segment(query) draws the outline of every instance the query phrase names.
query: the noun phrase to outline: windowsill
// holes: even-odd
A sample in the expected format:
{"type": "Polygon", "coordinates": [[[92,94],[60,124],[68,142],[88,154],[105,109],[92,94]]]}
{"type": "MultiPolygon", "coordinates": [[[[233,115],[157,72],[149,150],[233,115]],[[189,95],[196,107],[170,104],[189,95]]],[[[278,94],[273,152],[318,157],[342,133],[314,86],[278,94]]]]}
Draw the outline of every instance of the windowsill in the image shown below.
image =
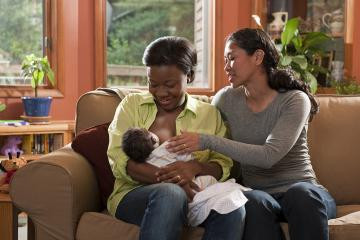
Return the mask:
{"type": "MultiPolygon", "coordinates": [[[[18,98],[24,96],[34,96],[34,90],[30,87],[14,87],[9,86],[5,87],[0,87],[1,91],[0,92],[0,97],[5,98],[18,98]]],[[[38,95],[39,97],[44,96],[50,96],[54,98],[63,98],[64,94],[58,89],[50,89],[40,88],[42,89],[38,89],[38,95]]]]}

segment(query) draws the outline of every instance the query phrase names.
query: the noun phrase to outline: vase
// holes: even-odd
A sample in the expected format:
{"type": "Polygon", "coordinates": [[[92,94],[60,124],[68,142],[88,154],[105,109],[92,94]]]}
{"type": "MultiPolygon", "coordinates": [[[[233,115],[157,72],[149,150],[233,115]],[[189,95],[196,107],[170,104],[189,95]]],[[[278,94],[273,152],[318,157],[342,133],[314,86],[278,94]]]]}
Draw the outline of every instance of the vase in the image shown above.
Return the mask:
{"type": "Polygon", "coordinates": [[[286,23],[288,19],[288,13],[286,12],[275,12],[271,14],[274,16],[274,20],[269,24],[269,33],[272,39],[277,39],[281,38],[281,34],[286,23]]]}

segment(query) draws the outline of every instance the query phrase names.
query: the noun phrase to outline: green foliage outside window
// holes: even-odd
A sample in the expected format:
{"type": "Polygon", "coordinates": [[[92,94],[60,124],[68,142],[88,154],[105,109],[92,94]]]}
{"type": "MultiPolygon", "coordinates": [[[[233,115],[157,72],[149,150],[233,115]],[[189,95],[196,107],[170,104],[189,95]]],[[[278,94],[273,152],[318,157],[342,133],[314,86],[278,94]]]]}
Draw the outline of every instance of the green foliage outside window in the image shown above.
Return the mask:
{"type": "MultiPolygon", "coordinates": [[[[146,46],[152,41],[161,36],[175,35],[185,37],[192,41],[194,38],[194,0],[141,0],[143,1],[135,0],[130,1],[122,0],[116,1],[109,1],[112,7],[111,23],[108,31],[107,46],[107,64],[124,65],[143,66],[142,61],[142,57],[146,46]]],[[[132,84],[134,80],[126,76],[109,76],[108,85],[123,85],[132,84]]],[[[139,85],[146,85],[145,77],[135,77],[140,81],[139,85]]]]}
{"type": "Polygon", "coordinates": [[[38,55],[42,55],[42,47],[43,31],[42,22],[43,24],[42,14],[43,0],[1,0],[0,4],[0,60],[2,58],[10,61],[11,64],[21,64],[22,59],[29,53],[34,53],[38,55]]]}

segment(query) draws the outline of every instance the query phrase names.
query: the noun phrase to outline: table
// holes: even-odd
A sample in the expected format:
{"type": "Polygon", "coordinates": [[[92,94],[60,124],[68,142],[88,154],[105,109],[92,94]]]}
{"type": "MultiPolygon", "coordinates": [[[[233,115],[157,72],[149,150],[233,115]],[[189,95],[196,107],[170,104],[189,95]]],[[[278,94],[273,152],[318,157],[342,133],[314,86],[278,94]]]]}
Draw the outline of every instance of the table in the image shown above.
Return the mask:
{"type": "MultiPolygon", "coordinates": [[[[8,193],[0,192],[0,240],[18,240],[18,216],[20,212],[12,203],[12,201],[8,193]]],[[[28,216],[27,227],[27,239],[30,240],[34,240],[35,238],[35,234],[34,225],[30,218],[28,216]]]]}
{"type": "Polygon", "coordinates": [[[9,194],[0,192],[0,220],[1,218],[0,226],[1,240],[17,240],[18,238],[18,219],[19,209],[18,211],[14,205],[13,205],[10,197],[9,194]]]}

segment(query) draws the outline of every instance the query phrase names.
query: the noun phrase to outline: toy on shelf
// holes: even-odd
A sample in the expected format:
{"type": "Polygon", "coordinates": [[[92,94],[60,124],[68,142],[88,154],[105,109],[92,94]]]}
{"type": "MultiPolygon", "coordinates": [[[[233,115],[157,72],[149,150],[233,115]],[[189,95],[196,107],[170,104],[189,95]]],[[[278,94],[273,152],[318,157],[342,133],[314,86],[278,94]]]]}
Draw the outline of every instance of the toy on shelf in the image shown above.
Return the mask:
{"type": "Polygon", "coordinates": [[[8,160],[4,160],[0,162],[0,191],[8,192],[9,190],[9,184],[12,176],[16,171],[18,169],[22,167],[27,164],[27,161],[22,157],[20,157],[20,152],[17,152],[16,157],[14,160],[10,151],[8,154],[9,158],[8,160]]]}
{"type": "Polygon", "coordinates": [[[21,136],[9,136],[5,141],[5,142],[0,151],[2,155],[7,156],[8,156],[10,152],[12,156],[16,156],[19,151],[21,155],[23,152],[18,146],[22,143],[22,139],[21,136]]]}

